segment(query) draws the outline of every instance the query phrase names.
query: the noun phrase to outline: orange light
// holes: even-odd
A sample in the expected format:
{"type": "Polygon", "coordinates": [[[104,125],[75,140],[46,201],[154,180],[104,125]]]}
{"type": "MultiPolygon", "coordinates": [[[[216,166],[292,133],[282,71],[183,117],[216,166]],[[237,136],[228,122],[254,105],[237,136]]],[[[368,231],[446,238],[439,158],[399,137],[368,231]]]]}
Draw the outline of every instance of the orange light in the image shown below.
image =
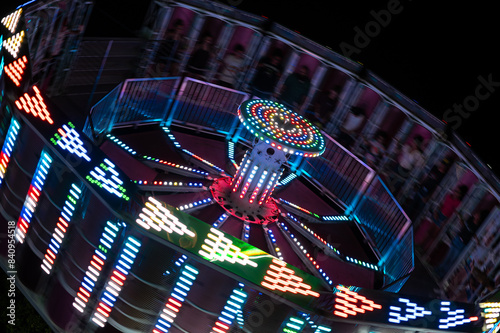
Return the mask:
{"type": "Polygon", "coordinates": [[[5,72],[14,83],[16,86],[20,86],[20,81],[22,78],[23,73],[24,75],[24,69],[26,68],[27,58],[26,56],[22,56],[24,57],[18,59],[11,63],[3,67],[5,72]]]}
{"type": "Polygon", "coordinates": [[[381,305],[374,303],[374,301],[370,300],[365,297],[358,294],[342,286],[338,285],[336,289],[340,290],[334,294],[339,297],[336,297],[335,300],[337,304],[335,304],[334,308],[341,311],[334,311],[334,314],[341,317],[346,318],[350,315],[354,316],[358,313],[365,313],[365,311],[374,311],[374,309],[380,309],[383,307],[381,305]]]}
{"type": "Polygon", "coordinates": [[[26,93],[18,99],[15,103],[19,110],[23,109],[28,113],[32,113],[35,117],[39,117],[41,120],[46,121],[50,124],[54,123],[51,117],[50,113],[47,109],[39,90],[36,86],[33,86],[33,90],[35,91],[35,97],[31,97],[26,93]]]}
{"type": "Polygon", "coordinates": [[[311,290],[311,286],[303,283],[303,279],[295,275],[294,271],[286,267],[286,263],[277,259],[273,259],[273,263],[277,265],[272,264],[268,267],[271,269],[267,271],[267,275],[262,279],[266,280],[261,282],[261,285],[271,290],[278,290],[284,292],[290,292],[296,294],[308,295],[316,297],[319,297],[319,293],[315,292],[311,290]]]}

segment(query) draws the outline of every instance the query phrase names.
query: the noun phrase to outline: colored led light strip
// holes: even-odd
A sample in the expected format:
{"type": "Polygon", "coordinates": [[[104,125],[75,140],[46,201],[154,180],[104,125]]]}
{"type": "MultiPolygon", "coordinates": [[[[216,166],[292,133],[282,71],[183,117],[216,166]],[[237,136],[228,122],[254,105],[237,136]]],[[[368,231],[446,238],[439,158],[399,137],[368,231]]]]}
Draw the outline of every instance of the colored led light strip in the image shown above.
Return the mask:
{"type": "Polygon", "coordinates": [[[437,326],[441,329],[448,329],[454,327],[459,326],[470,323],[470,322],[477,321],[479,318],[475,316],[467,318],[464,317],[465,310],[461,309],[451,310],[450,305],[452,304],[448,301],[441,301],[441,306],[440,311],[445,312],[448,317],[443,319],[439,319],[440,326],[437,326]]]}
{"type": "Polygon", "coordinates": [[[84,146],[84,144],[80,137],[79,133],[75,130],[75,126],[69,121],[68,125],[63,125],[54,136],[54,137],[50,139],[53,144],[58,146],[64,150],[68,150],[70,153],[75,154],[79,157],[84,159],[90,163],[91,159],[87,154],[87,150],[84,146]]]}
{"type": "Polygon", "coordinates": [[[257,263],[251,261],[247,255],[241,252],[241,248],[235,246],[231,240],[224,236],[222,232],[214,228],[211,228],[207,236],[198,253],[206,259],[210,261],[219,261],[223,262],[226,261],[232,263],[232,264],[237,263],[243,266],[250,265],[248,266],[257,267],[257,263]]]}
{"type": "Polygon", "coordinates": [[[206,176],[209,173],[200,170],[194,169],[190,167],[180,165],[176,163],[170,162],[144,155],[143,158],[147,160],[166,165],[171,167],[180,169],[184,171],[187,171],[206,176]]]}
{"type": "Polygon", "coordinates": [[[498,322],[495,326],[494,324],[494,328],[493,326],[488,333],[496,333],[500,332],[500,322],[498,322]]]}
{"type": "Polygon", "coordinates": [[[176,233],[182,236],[183,234],[194,238],[195,233],[188,229],[186,225],[182,223],[182,222],[157,200],[152,197],[149,197],[143,208],[141,213],[139,213],[139,218],[135,220],[140,226],[146,229],[154,228],[157,232],[163,230],[169,233],[176,233]]]}
{"type": "Polygon", "coordinates": [[[234,159],[235,157],[235,143],[233,141],[229,140],[228,143],[228,158],[235,166],[237,165],[234,159]]]}
{"type": "Polygon", "coordinates": [[[37,206],[39,198],[43,189],[46,177],[50,169],[52,159],[46,152],[42,152],[42,155],[39,161],[27,194],[16,228],[16,239],[21,243],[23,243],[29,228],[30,223],[37,206]]]}
{"type": "Polygon", "coordinates": [[[280,260],[273,258],[266,275],[261,283],[261,285],[271,290],[278,290],[284,292],[290,292],[296,294],[309,295],[315,297],[319,297],[319,293],[312,291],[310,285],[303,283],[303,279],[295,275],[295,271],[286,267],[286,263],[280,260]]]}
{"type": "Polygon", "coordinates": [[[331,328],[324,326],[320,325],[316,325],[314,321],[312,321],[310,315],[306,314],[307,313],[302,313],[302,315],[305,319],[310,324],[311,328],[315,329],[314,333],[327,333],[331,332],[331,328]]]}
{"type": "Polygon", "coordinates": [[[404,321],[412,320],[418,317],[423,317],[427,315],[432,315],[432,311],[427,310],[423,307],[419,306],[415,303],[410,302],[409,299],[399,298],[399,302],[405,304],[405,313],[403,316],[401,315],[402,309],[400,306],[390,306],[389,318],[388,321],[394,323],[398,324],[404,321]]]}
{"type": "Polygon", "coordinates": [[[349,218],[347,216],[343,215],[333,215],[329,216],[322,216],[322,219],[325,221],[349,221],[349,218]]]}
{"type": "Polygon", "coordinates": [[[225,171],[221,168],[208,161],[197,155],[191,152],[186,149],[182,149],[182,151],[186,153],[196,159],[213,168],[224,174],[225,174],[225,171]]]}
{"type": "Polygon", "coordinates": [[[163,131],[166,133],[169,138],[174,144],[177,148],[181,148],[181,147],[180,143],[176,140],[175,136],[173,135],[168,127],[162,127],[163,131]]]}
{"type": "Polygon", "coordinates": [[[252,193],[251,197],[250,195],[249,203],[253,203],[257,195],[260,191],[262,187],[263,183],[267,176],[268,172],[267,170],[264,170],[261,176],[258,181],[257,185],[252,193]]]}
{"type": "MultiPolygon", "coordinates": [[[[408,299],[402,298],[398,298],[399,302],[403,304],[404,308],[404,315],[400,315],[403,311],[402,305],[396,306],[390,306],[389,318],[389,322],[398,324],[426,316],[432,315],[436,315],[436,313],[416,304],[408,299]]],[[[440,301],[441,308],[439,309],[440,313],[445,313],[448,317],[439,319],[439,329],[448,329],[454,327],[463,325],[478,320],[478,317],[474,316],[467,318],[464,317],[465,310],[461,309],[451,310],[449,301],[440,301]]]]}
{"type": "Polygon", "coordinates": [[[18,6],[17,8],[16,6],[16,10],[20,8],[24,7],[34,2],[39,1],[37,0],[31,0],[27,2],[18,6]]]}
{"type": "Polygon", "coordinates": [[[118,258],[119,258],[110,278],[106,283],[106,285],[102,294],[97,308],[93,315],[92,320],[94,322],[101,327],[104,327],[108,319],[114,305],[125,283],[130,270],[135,261],[138,252],[141,246],[141,242],[132,236],[128,236],[124,244],[118,258]]]}
{"type": "Polygon", "coordinates": [[[245,221],[243,225],[242,234],[242,239],[246,242],[248,242],[250,235],[250,223],[245,221]]]}
{"type": "Polygon", "coordinates": [[[16,29],[22,12],[22,8],[2,18],[1,23],[12,33],[14,33],[16,29]]]}
{"type": "MultiPolygon", "coordinates": [[[[268,234],[273,246],[274,246],[274,250],[276,254],[277,255],[279,260],[283,260],[283,257],[281,251],[280,253],[280,249],[276,244],[276,239],[274,235],[272,230],[270,229],[268,229],[266,230],[268,234]]],[[[265,227],[264,229],[266,229],[265,227]]]]}
{"type": "Polygon", "coordinates": [[[245,195],[248,190],[249,187],[259,167],[256,164],[253,169],[251,171],[247,181],[243,187],[242,190],[239,195],[240,199],[244,198],[245,195]]]}
{"type": "Polygon", "coordinates": [[[107,134],[106,137],[113,141],[116,144],[125,150],[133,155],[135,155],[138,153],[116,137],[110,134],[107,134]]]}
{"type": "Polygon", "coordinates": [[[20,129],[20,125],[18,121],[12,118],[2,149],[0,153],[0,184],[3,182],[11,156],[13,150],[17,141],[17,137],[20,129]]]}
{"type": "Polygon", "coordinates": [[[483,326],[484,331],[492,329],[497,324],[499,319],[500,319],[500,302],[481,302],[483,303],[479,303],[479,305],[482,310],[481,315],[485,318],[485,322],[483,326]]]}
{"type": "Polygon", "coordinates": [[[306,325],[306,321],[300,318],[296,317],[289,317],[283,324],[283,328],[282,332],[285,333],[300,333],[304,329],[306,325]]]}
{"type": "Polygon", "coordinates": [[[334,294],[337,296],[335,299],[336,304],[334,306],[334,315],[341,317],[346,318],[350,315],[355,316],[359,313],[364,313],[367,311],[373,312],[376,309],[382,309],[381,305],[377,304],[363,296],[344,287],[339,284],[336,288],[338,291],[334,294]]]}
{"type": "Polygon", "coordinates": [[[296,178],[298,176],[294,173],[290,173],[289,175],[282,180],[279,181],[279,186],[283,186],[287,184],[292,180],[296,178]]]}
{"type": "Polygon", "coordinates": [[[20,82],[28,61],[26,56],[21,57],[23,58],[19,58],[11,63],[3,67],[3,62],[2,64],[3,69],[4,67],[4,71],[8,76],[14,83],[16,86],[20,86],[20,82]]]}
{"type": "Polygon", "coordinates": [[[316,261],[308,252],[293,233],[290,232],[284,223],[281,223],[281,224],[294,242],[298,248],[307,258],[322,277],[329,285],[333,285],[333,282],[325,272],[321,269],[319,265],[316,261]]]}
{"type": "Polygon", "coordinates": [[[245,155],[240,166],[237,171],[234,178],[233,179],[231,185],[235,184],[232,190],[234,192],[236,192],[241,183],[241,181],[245,175],[249,166],[251,162],[251,159],[245,155]],[[241,168],[242,164],[244,166],[241,168]]]}
{"type": "Polygon", "coordinates": [[[105,157],[104,161],[98,166],[95,167],[86,178],[91,183],[95,184],[122,199],[129,201],[130,197],[126,193],[126,189],[122,186],[123,182],[119,177],[118,179],[119,173],[115,169],[115,165],[105,157]]]}
{"type": "MultiPolygon", "coordinates": [[[[0,60],[0,80],[2,76],[3,75],[4,65],[4,57],[2,56],[0,60]]],[[[0,52],[1,50],[1,45],[3,36],[0,36],[0,52]]],[[[1,102],[1,97],[0,100],[1,102]]]]}
{"type": "MultiPolygon", "coordinates": [[[[89,299],[93,291],[95,286],[98,282],[99,277],[107,259],[108,251],[110,251],[117,236],[118,236],[119,230],[118,226],[108,220],[100,239],[98,247],[95,250],[87,270],[84,276],[80,287],[74,300],[73,305],[76,309],[83,313],[87,305],[89,299]]],[[[127,264],[125,261],[123,264],[127,264]]]]}
{"type": "Polygon", "coordinates": [[[61,246],[72,218],[75,209],[81,194],[81,190],[74,184],[72,184],[68,194],[59,218],[53,233],[44,257],[42,263],[41,268],[49,275],[57,258],[61,246]]]}
{"type": "MultiPolygon", "coordinates": [[[[341,252],[335,248],[312,230],[309,228],[303,223],[297,220],[294,216],[289,213],[287,213],[287,217],[293,220],[293,221],[297,223],[306,230],[317,239],[328,247],[338,255],[344,258],[345,260],[358,265],[362,266],[366,268],[376,270],[374,271],[378,271],[380,270],[378,266],[373,264],[369,263],[341,254],[341,252]]],[[[288,230],[288,229],[282,222],[281,224],[286,229],[284,230],[288,230]]]]}
{"type": "Polygon", "coordinates": [[[8,52],[14,57],[12,58],[17,58],[18,53],[22,43],[25,35],[24,31],[21,31],[15,35],[3,41],[3,47],[5,47],[8,52]]]}
{"type": "Polygon", "coordinates": [[[226,303],[217,320],[212,328],[211,333],[227,333],[237,316],[241,312],[249,294],[238,288],[233,290],[226,303]]]}
{"type": "MultiPolygon", "coordinates": [[[[186,153],[196,159],[213,168],[224,174],[225,174],[225,171],[221,168],[206,160],[200,157],[186,149],[182,149],[182,151],[186,153]]],[[[176,140],[175,136],[171,133],[170,129],[166,127],[162,127],[162,128],[167,134],[169,138],[174,144],[177,148],[181,148],[181,147],[180,143],[176,140]]]]}
{"type": "Polygon", "coordinates": [[[219,228],[226,220],[230,216],[225,213],[223,213],[212,225],[212,227],[217,228],[219,228]]]}
{"type": "Polygon", "coordinates": [[[188,182],[186,183],[174,181],[175,182],[169,181],[152,181],[134,180],[134,183],[140,185],[157,186],[161,186],[182,187],[195,187],[199,188],[203,187],[203,183],[193,182],[188,182]]]}
{"type": "MultiPolygon", "coordinates": [[[[268,183],[259,200],[258,204],[260,205],[264,203],[265,202],[267,203],[276,186],[275,181],[277,175],[274,171],[269,180],[268,183]]],[[[283,172],[283,170],[282,170],[280,175],[280,177],[283,172]]]]}
{"type": "Polygon", "coordinates": [[[282,203],[284,203],[296,209],[313,216],[319,219],[320,217],[321,219],[320,215],[319,215],[297,205],[281,198],[279,198],[279,201],[282,203]]]}
{"type": "Polygon", "coordinates": [[[177,209],[181,211],[187,211],[197,209],[204,207],[213,203],[212,199],[211,198],[207,198],[198,201],[183,205],[178,207],[177,209]]]}
{"type": "Polygon", "coordinates": [[[155,327],[152,331],[154,333],[168,333],[170,328],[182,306],[199,272],[196,268],[188,264],[186,264],[180,272],[176,282],[162,312],[158,318],[155,327]]]}
{"type": "Polygon", "coordinates": [[[40,93],[39,89],[35,86],[32,87],[35,92],[35,96],[33,98],[26,93],[17,100],[16,99],[15,103],[19,110],[25,110],[27,114],[32,113],[35,117],[39,117],[42,121],[46,121],[50,124],[54,123],[48,110],[43,98],[40,93]]]}
{"type": "MultiPolygon", "coordinates": [[[[243,310],[241,309],[239,309],[236,315],[236,321],[240,328],[244,327],[245,324],[243,316],[243,310]]],[[[239,283],[239,287],[243,289],[246,286],[242,283],[239,283]]]]}
{"type": "Polygon", "coordinates": [[[379,271],[379,270],[378,266],[368,263],[365,262],[354,258],[348,257],[350,256],[345,256],[345,258],[346,260],[358,265],[371,269],[376,270],[374,271],[379,271]]]}

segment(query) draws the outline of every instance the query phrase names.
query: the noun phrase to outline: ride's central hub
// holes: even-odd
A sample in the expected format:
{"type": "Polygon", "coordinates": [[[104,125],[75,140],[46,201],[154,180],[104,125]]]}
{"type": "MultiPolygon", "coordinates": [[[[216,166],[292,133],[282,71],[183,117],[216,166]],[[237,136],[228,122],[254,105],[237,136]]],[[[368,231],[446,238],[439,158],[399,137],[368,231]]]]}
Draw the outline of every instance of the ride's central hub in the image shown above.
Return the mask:
{"type": "Polygon", "coordinates": [[[281,104],[266,100],[249,100],[241,104],[238,110],[238,116],[245,127],[256,137],[253,148],[247,151],[234,176],[218,179],[211,187],[211,191],[216,201],[227,211],[232,215],[246,222],[259,223],[268,223],[276,221],[279,211],[271,196],[284,170],[284,164],[292,154],[307,157],[314,157],[323,153],[325,149],[325,140],[318,129],[301,116],[281,104]]]}

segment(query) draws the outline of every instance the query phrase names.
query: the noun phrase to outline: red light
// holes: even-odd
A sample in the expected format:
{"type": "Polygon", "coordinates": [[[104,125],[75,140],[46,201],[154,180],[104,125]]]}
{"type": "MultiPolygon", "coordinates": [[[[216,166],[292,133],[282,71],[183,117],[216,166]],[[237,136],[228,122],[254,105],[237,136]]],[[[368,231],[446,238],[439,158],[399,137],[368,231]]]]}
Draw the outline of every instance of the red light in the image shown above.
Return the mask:
{"type": "Polygon", "coordinates": [[[111,279],[118,284],[118,285],[123,286],[123,282],[118,279],[114,276],[111,276],[111,279]]]}
{"type": "Polygon", "coordinates": [[[23,73],[24,75],[24,69],[26,68],[27,58],[26,56],[22,56],[24,57],[18,59],[11,63],[3,67],[5,72],[14,83],[16,86],[20,86],[20,81],[22,78],[23,73]]]}
{"type": "Polygon", "coordinates": [[[270,264],[268,272],[266,276],[264,276],[264,281],[261,282],[261,285],[271,290],[279,290],[283,292],[290,292],[295,294],[310,295],[315,297],[319,297],[319,293],[312,291],[310,285],[303,283],[303,279],[295,275],[295,272],[291,269],[287,268],[285,262],[273,258],[273,263],[277,265],[270,264]]]}
{"type": "Polygon", "coordinates": [[[108,312],[104,311],[101,307],[98,307],[97,310],[98,311],[102,314],[107,317],[109,317],[109,316],[108,312]]]}
{"type": "Polygon", "coordinates": [[[36,117],[39,117],[41,120],[46,121],[50,124],[54,123],[51,117],[50,113],[47,109],[39,90],[36,86],[33,86],[33,90],[35,91],[35,97],[31,97],[26,93],[17,100],[16,99],[15,103],[19,110],[24,109],[28,114],[31,113],[36,117]]]}
{"type": "Polygon", "coordinates": [[[109,312],[111,312],[111,308],[110,308],[105,304],[101,302],[99,304],[100,307],[109,312]]]}
{"type": "Polygon", "coordinates": [[[341,317],[346,318],[350,315],[354,316],[358,313],[365,313],[365,311],[374,311],[374,309],[380,309],[383,307],[381,305],[377,304],[363,296],[351,291],[344,287],[340,285],[336,287],[339,291],[334,294],[338,296],[335,300],[337,304],[335,304],[334,308],[341,311],[334,311],[334,314],[341,317]],[[358,305],[359,301],[361,304],[358,305]]]}

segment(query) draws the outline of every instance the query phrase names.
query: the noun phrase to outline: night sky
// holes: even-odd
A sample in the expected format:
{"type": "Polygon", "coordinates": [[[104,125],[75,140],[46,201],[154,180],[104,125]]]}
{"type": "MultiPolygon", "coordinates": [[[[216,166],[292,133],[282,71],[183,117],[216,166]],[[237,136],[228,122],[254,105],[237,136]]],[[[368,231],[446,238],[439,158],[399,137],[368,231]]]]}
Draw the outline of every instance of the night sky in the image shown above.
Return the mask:
{"type": "MultiPolygon", "coordinates": [[[[497,155],[496,145],[500,142],[500,132],[496,115],[500,113],[500,72],[498,64],[500,57],[497,34],[499,30],[497,12],[491,3],[484,5],[477,2],[452,2],[448,4],[414,0],[362,1],[286,0],[220,0],[221,3],[233,5],[237,8],[264,16],[342,54],[362,63],[369,69],[440,119],[445,118],[456,127],[457,132],[496,173],[500,174],[500,159],[497,155]],[[361,38],[359,31],[365,32],[369,29],[368,41],[361,38]],[[489,91],[483,84],[489,81],[489,91]],[[463,110],[461,114],[457,111],[459,107],[463,110]]],[[[147,7],[146,1],[125,1],[97,0],[88,34],[105,34],[109,36],[131,36],[138,31],[147,7]],[[99,28],[103,21],[111,24],[106,32],[99,28]]]]}

